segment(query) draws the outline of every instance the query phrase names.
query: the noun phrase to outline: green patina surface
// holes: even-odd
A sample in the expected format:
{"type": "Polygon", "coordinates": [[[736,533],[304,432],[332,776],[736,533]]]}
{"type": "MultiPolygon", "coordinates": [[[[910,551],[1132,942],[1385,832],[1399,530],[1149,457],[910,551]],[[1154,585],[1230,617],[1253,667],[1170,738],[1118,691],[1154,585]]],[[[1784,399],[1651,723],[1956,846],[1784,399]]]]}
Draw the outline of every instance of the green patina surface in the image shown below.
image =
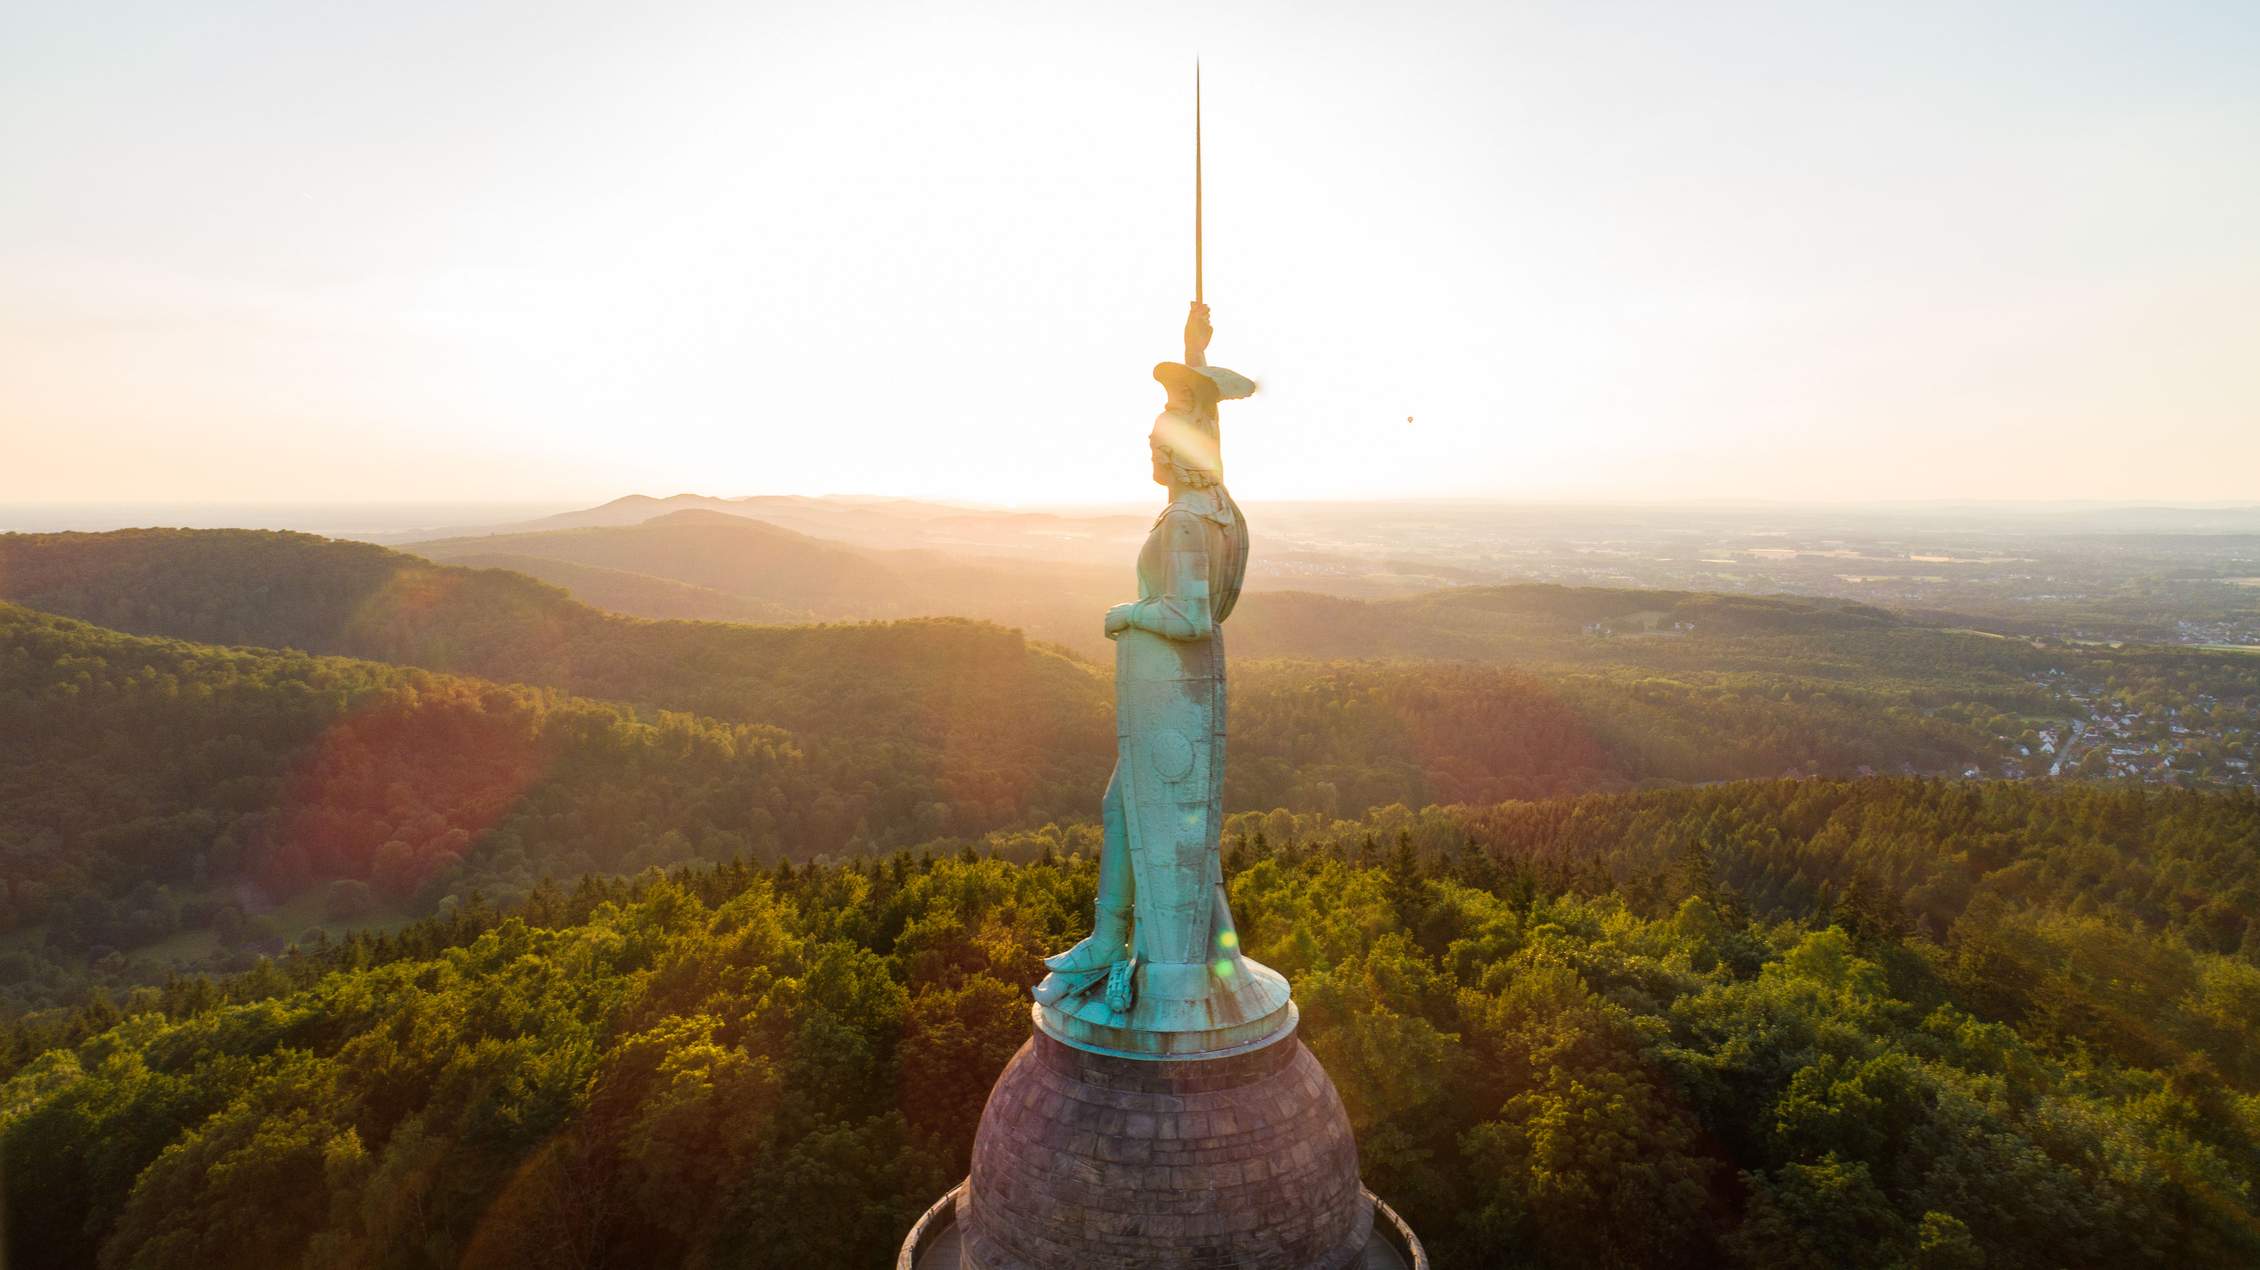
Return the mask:
{"type": "MultiPolygon", "coordinates": [[[[1138,599],[1109,611],[1105,627],[1115,644],[1118,757],[1101,806],[1105,833],[1094,933],[1047,963],[1051,973],[1035,988],[1037,1025],[1058,1040],[1100,1053],[1155,1058],[1210,1056],[1256,1048],[1291,1032],[1296,1016],[1285,977],[1244,955],[1222,884],[1220,854],[1227,704],[1224,623],[1237,600],[1247,560],[1248,527],[1222,481],[1215,394],[1173,391],[1170,408],[1157,420],[1152,438],[1154,475],[1172,494],[1138,555],[1138,599]]],[[[1229,372],[1170,364],[1155,372],[1165,385],[1192,375],[1244,396],[1253,386],[1229,372]]]]}

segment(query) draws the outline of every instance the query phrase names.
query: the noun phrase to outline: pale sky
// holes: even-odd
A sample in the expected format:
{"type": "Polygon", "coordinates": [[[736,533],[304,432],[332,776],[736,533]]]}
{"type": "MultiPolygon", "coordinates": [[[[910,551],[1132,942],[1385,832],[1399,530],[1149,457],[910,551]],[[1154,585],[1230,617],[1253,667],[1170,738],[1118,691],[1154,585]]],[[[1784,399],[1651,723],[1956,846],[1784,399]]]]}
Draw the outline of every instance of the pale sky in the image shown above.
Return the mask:
{"type": "Polygon", "coordinates": [[[10,5],[0,36],[0,501],[602,500],[623,493],[871,492],[1023,503],[1146,498],[1144,441],[1190,291],[1191,69],[1206,66],[1211,357],[1260,381],[1257,398],[1225,407],[1228,478],[1243,499],[1352,496],[2260,500],[2260,4],[1171,4],[1167,5],[243,3],[10,5]]]}

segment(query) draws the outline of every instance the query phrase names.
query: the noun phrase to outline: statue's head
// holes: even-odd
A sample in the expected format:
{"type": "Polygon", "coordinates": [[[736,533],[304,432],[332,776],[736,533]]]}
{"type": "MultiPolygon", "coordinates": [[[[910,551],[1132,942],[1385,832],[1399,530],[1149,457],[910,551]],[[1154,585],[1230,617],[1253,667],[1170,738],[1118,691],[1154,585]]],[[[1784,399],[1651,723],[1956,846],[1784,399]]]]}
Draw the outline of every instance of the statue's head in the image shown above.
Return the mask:
{"type": "Polygon", "coordinates": [[[1206,423],[1195,416],[1172,409],[1157,415],[1149,437],[1153,481],[1164,486],[1202,488],[1219,483],[1223,479],[1219,439],[1213,422],[1206,423]]]}
{"type": "Polygon", "coordinates": [[[1163,362],[1155,367],[1153,377],[1168,390],[1168,404],[1155,421],[1149,437],[1153,466],[1153,478],[1158,484],[1202,488],[1222,482],[1222,470],[1218,405],[1221,400],[1245,397],[1254,391],[1254,383],[1229,370],[1163,362]]]}

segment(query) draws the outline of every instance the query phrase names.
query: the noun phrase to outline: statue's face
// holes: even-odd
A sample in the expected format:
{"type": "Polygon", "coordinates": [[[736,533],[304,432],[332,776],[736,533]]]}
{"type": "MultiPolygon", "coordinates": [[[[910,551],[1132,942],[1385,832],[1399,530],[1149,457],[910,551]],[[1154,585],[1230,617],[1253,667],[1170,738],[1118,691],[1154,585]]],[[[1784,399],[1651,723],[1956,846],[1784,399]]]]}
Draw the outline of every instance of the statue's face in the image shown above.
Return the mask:
{"type": "Polygon", "coordinates": [[[1189,417],[1172,410],[1165,410],[1156,419],[1148,437],[1153,467],[1152,480],[1166,486],[1171,484],[1177,462],[1181,459],[1189,469],[1214,471],[1218,469],[1215,440],[1189,417]]]}

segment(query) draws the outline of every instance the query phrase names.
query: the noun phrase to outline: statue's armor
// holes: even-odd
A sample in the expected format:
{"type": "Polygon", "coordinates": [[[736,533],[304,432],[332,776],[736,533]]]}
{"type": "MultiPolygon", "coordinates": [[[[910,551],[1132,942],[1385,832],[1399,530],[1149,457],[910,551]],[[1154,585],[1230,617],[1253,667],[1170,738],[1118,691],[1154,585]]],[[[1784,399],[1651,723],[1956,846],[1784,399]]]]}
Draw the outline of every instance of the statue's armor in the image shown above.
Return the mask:
{"type": "Polygon", "coordinates": [[[1230,928],[1218,856],[1227,707],[1223,633],[1211,601],[1237,581],[1217,574],[1232,565],[1227,535],[1235,529],[1244,544],[1245,528],[1212,489],[1190,492],[1161,513],[1138,558],[1139,600],[1116,644],[1118,764],[1110,787],[1132,861],[1136,917],[1133,950],[1141,960],[1164,963],[1206,962],[1231,950],[1216,948],[1215,935],[1230,928]]]}

